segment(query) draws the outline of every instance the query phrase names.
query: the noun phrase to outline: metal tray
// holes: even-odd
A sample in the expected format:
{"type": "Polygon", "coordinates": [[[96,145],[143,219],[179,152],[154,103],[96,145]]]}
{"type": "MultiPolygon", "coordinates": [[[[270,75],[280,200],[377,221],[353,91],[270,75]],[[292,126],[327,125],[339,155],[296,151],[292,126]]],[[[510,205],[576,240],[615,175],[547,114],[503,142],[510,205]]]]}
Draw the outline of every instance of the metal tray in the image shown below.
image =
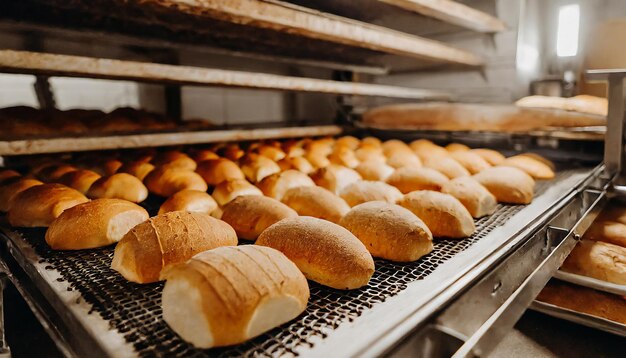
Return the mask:
{"type": "Polygon", "coordinates": [[[619,295],[626,296],[626,285],[622,285],[616,284],[593,278],[585,276],[559,270],[555,273],[554,277],[560,280],[571,283],[605,292],[619,295]]]}

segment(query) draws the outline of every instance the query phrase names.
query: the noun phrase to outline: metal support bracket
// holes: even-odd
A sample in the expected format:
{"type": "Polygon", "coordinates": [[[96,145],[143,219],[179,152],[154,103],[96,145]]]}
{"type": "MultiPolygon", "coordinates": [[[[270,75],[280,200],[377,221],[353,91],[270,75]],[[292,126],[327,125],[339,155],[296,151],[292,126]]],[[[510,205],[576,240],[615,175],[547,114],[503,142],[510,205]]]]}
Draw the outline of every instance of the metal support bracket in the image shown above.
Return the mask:
{"type": "Polygon", "coordinates": [[[34,85],[34,89],[39,103],[40,109],[52,109],[56,108],[56,103],[53,92],[50,85],[48,76],[41,76],[37,75],[34,85]]]}
{"type": "Polygon", "coordinates": [[[10,348],[6,340],[5,334],[4,307],[4,290],[7,285],[9,281],[10,272],[4,261],[0,260],[0,358],[6,358],[11,357],[11,353],[10,348]]]}

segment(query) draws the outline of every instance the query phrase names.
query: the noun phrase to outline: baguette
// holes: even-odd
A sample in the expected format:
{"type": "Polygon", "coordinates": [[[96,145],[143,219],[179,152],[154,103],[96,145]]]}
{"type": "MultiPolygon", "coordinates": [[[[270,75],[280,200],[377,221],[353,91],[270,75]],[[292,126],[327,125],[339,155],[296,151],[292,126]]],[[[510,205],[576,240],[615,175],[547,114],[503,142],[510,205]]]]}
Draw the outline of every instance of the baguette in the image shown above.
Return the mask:
{"type": "Polygon", "coordinates": [[[626,225],[619,222],[609,221],[595,221],[585,233],[583,238],[589,240],[606,242],[626,248],[626,225]]]}
{"type": "Polygon", "coordinates": [[[99,199],[77,205],[64,211],[48,228],[45,235],[45,240],[53,250],[77,250],[104,247],[118,242],[132,228],[150,217],[144,208],[125,200],[115,199],[99,199]]]}
{"type": "Polygon", "coordinates": [[[237,246],[237,237],[234,229],[224,222],[205,214],[177,211],[163,214],[149,219],[131,229],[120,241],[116,246],[111,267],[118,272],[129,281],[139,283],[149,283],[161,280],[160,274],[171,266],[185,261],[200,252],[222,246],[237,246]]]}
{"type": "Polygon", "coordinates": [[[143,181],[150,172],[155,169],[154,165],[150,163],[141,161],[136,161],[124,164],[118,171],[120,173],[127,173],[132,175],[136,177],[140,180],[143,181]]]}
{"type": "Polygon", "coordinates": [[[608,243],[598,241],[582,240],[578,244],[572,251],[565,261],[561,269],[565,271],[621,285],[626,285],[626,248],[608,243]]]}
{"type": "Polygon", "coordinates": [[[7,212],[11,207],[16,196],[23,191],[30,188],[34,186],[44,184],[40,181],[35,179],[24,178],[20,178],[20,179],[4,184],[0,186],[0,212],[7,212]]]}
{"type": "Polygon", "coordinates": [[[361,241],[373,256],[395,261],[404,262],[414,261],[431,252],[433,248],[432,235],[429,229],[420,219],[407,209],[397,205],[379,201],[372,201],[353,207],[341,220],[339,224],[347,229],[361,241]]]}
{"type": "Polygon", "coordinates": [[[455,160],[449,157],[437,156],[439,157],[429,157],[425,159],[424,166],[435,170],[445,175],[450,179],[465,176],[469,176],[470,174],[468,170],[465,167],[455,160]]]}
{"type": "Polygon", "coordinates": [[[382,201],[394,204],[403,197],[402,193],[395,187],[383,182],[373,181],[357,181],[343,188],[340,195],[346,202],[351,207],[370,201],[382,201]]]}
{"type": "Polygon", "coordinates": [[[194,256],[188,261],[169,270],[165,273],[167,281],[163,289],[162,297],[163,319],[181,338],[198,348],[208,348],[238,344],[261,334],[295,318],[305,310],[309,296],[309,289],[306,279],[294,264],[281,253],[274,249],[252,245],[235,247],[222,247],[200,253],[194,256]]]}
{"type": "Polygon", "coordinates": [[[92,199],[105,198],[114,198],[126,200],[137,203],[145,200],[148,195],[148,190],[138,178],[126,173],[119,173],[109,176],[105,176],[98,179],[92,184],[87,193],[87,196],[92,199]]]}
{"type": "Polygon", "coordinates": [[[250,182],[255,183],[260,182],[264,178],[272,174],[280,172],[280,167],[275,162],[268,158],[260,155],[254,154],[249,154],[241,159],[241,170],[245,176],[250,182]]]}
{"type": "Polygon", "coordinates": [[[311,217],[295,217],[282,220],[263,231],[256,242],[257,245],[272,247],[286,255],[302,272],[308,279],[333,288],[346,290],[359,288],[367,285],[374,271],[374,261],[362,242],[346,229],[331,222],[311,217]]]}
{"type": "Polygon", "coordinates": [[[359,164],[355,169],[362,177],[365,180],[384,181],[394,172],[394,168],[388,165],[384,161],[380,162],[373,160],[368,160],[359,164]]]}
{"type": "Polygon", "coordinates": [[[199,213],[210,214],[218,208],[218,204],[211,195],[204,191],[192,190],[182,190],[170,196],[160,207],[158,214],[160,215],[168,212],[177,211],[185,211],[199,213]]]}
{"type": "Polygon", "coordinates": [[[254,195],[261,196],[263,195],[262,191],[244,179],[237,179],[233,180],[224,181],[217,185],[213,191],[212,196],[221,207],[225,205],[237,197],[243,195],[254,195]]]}
{"type": "Polygon", "coordinates": [[[480,172],[491,167],[489,163],[479,155],[470,151],[457,151],[451,153],[450,157],[458,162],[468,170],[471,174],[475,174],[480,172]]]}
{"type": "Polygon", "coordinates": [[[69,187],[59,184],[42,184],[33,186],[21,192],[15,196],[10,206],[8,213],[8,220],[11,226],[18,227],[47,227],[65,210],[77,205],[89,201],[83,194],[69,187]]]}
{"type": "Polygon", "coordinates": [[[447,177],[441,173],[433,169],[427,168],[419,168],[406,167],[395,170],[393,174],[387,178],[387,183],[395,187],[405,194],[417,190],[431,190],[440,191],[443,186],[449,181],[447,177]]]}
{"type": "Polygon", "coordinates": [[[149,191],[154,194],[164,197],[168,197],[182,190],[190,190],[207,191],[208,187],[202,176],[197,173],[192,171],[169,167],[165,166],[156,168],[145,177],[144,182],[149,191]]]}
{"type": "Polygon", "coordinates": [[[346,214],[350,209],[349,205],[341,198],[328,190],[318,186],[302,186],[292,188],[287,190],[281,201],[288,206],[293,209],[301,216],[309,216],[326,220],[334,223],[338,223],[342,216],[346,214]]]}
{"type": "Polygon", "coordinates": [[[317,170],[311,174],[311,177],[316,184],[338,194],[343,188],[352,183],[362,179],[358,173],[352,169],[342,166],[334,164],[331,164],[326,167],[317,170]]]}
{"type": "Polygon", "coordinates": [[[230,225],[234,228],[239,238],[249,240],[255,240],[266,228],[283,219],[299,216],[294,210],[277,200],[265,196],[243,195],[234,199],[224,206],[221,219],[230,225]]]}
{"type": "Polygon", "coordinates": [[[491,149],[480,148],[470,150],[470,152],[476,154],[480,156],[492,166],[495,166],[500,164],[507,158],[499,152],[491,149]]]}
{"type": "Polygon", "coordinates": [[[412,212],[421,219],[425,223],[432,233],[433,237],[458,238],[463,238],[471,236],[475,230],[474,222],[470,214],[460,201],[450,195],[432,191],[415,191],[408,194],[398,203],[412,212]]]}
{"type": "Polygon", "coordinates": [[[536,179],[550,179],[554,178],[555,174],[553,170],[547,165],[541,162],[526,155],[519,155],[517,156],[509,157],[500,164],[502,166],[513,167],[521,170],[525,172],[531,176],[536,179]]]}
{"type": "Polygon", "coordinates": [[[532,177],[519,169],[511,167],[502,167],[498,166],[487,169],[475,175],[474,178],[495,196],[498,202],[513,204],[528,204],[533,200],[534,188],[535,183],[532,177]]]}
{"type": "Polygon", "coordinates": [[[245,179],[245,177],[243,173],[236,163],[228,159],[222,158],[218,159],[215,159],[203,161],[198,164],[196,171],[204,180],[209,186],[215,186],[226,180],[245,179]]]}
{"type": "Polygon", "coordinates": [[[313,166],[306,158],[299,156],[289,156],[277,162],[282,171],[293,169],[297,170],[307,175],[311,173],[315,170],[313,166]]]}
{"type": "Polygon", "coordinates": [[[495,212],[497,205],[497,199],[488,190],[474,179],[470,177],[460,177],[447,182],[442,188],[442,192],[453,196],[460,201],[474,218],[478,218],[492,214],[495,212]]]}
{"type": "Polygon", "coordinates": [[[291,188],[301,186],[315,186],[315,184],[309,176],[296,170],[288,170],[281,173],[276,173],[266,177],[258,184],[259,189],[263,192],[263,194],[272,198],[279,200],[281,199],[285,192],[291,188]]]}
{"type": "Polygon", "coordinates": [[[93,184],[96,181],[102,177],[99,174],[93,171],[89,170],[74,170],[76,171],[71,171],[61,176],[58,181],[60,183],[77,190],[82,193],[86,194],[93,184]]]}

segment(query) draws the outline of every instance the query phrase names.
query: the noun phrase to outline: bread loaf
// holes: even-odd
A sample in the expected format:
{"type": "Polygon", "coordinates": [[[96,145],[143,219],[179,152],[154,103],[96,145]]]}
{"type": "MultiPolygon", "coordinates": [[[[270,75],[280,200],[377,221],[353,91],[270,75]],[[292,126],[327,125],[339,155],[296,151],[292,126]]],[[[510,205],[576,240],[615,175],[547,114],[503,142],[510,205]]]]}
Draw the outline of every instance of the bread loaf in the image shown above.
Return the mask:
{"type": "Polygon", "coordinates": [[[470,149],[467,145],[460,143],[451,143],[447,145],[446,144],[445,148],[447,151],[451,153],[456,152],[462,152],[469,151],[470,149]]]}
{"type": "Polygon", "coordinates": [[[137,203],[145,200],[148,195],[148,190],[138,178],[126,173],[118,173],[110,176],[101,177],[92,184],[87,193],[88,197],[93,199],[100,198],[114,198],[126,200],[137,203]]]}
{"type": "Polygon", "coordinates": [[[365,146],[370,146],[382,148],[382,144],[381,140],[375,137],[374,137],[369,136],[362,139],[360,144],[362,147],[365,146]]]}
{"type": "Polygon", "coordinates": [[[511,167],[502,167],[498,166],[487,169],[475,175],[474,178],[491,192],[496,198],[498,202],[513,204],[529,204],[533,198],[535,181],[529,175],[519,169],[511,167]]]}
{"type": "Polygon", "coordinates": [[[309,176],[296,170],[287,170],[280,173],[276,173],[266,177],[257,185],[265,195],[275,199],[280,200],[286,191],[291,188],[301,186],[315,186],[315,184],[309,176]]]}
{"type": "Polygon", "coordinates": [[[525,172],[531,176],[536,179],[550,179],[554,178],[555,174],[553,170],[547,165],[528,156],[522,155],[517,156],[509,157],[500,164],[502,166],[512,167],[517,168],[525,172]]]}
{"type": "Polygon", "coordinates": [[[150,163],[141,161],[136,161],[124,164],[118,171],[120,173],[127,173],[132,175],[136,177],[140,180],[143,181],[150,172],[155,169],[154,165],[150,163]]]}
{"type": "Polygon", "coordinates": [[[361,176],[365,180],[384,181],[394,172],[394,168],[388,165],[384,162],[381,162],[369,160],[359,164],[355,169],[361,176]]]}
{"type": "Polygon", "coordinates": [[[21,174],[13,170],[10,170],[6,169],[4,170],[0,170],[0,185],[4,184],[8,180],[21,177],[21,174]]]}
{"type": "Polygon", "coordinates": [[[343,198],[349,206],[353,207],[362,203],[373,201],[382,201],[390,203],[396,203],[404,195],[396,188],[383,182],[375,181],[365,181],[361,180],[353,183],[343,188],[339,195],[343,198]]]}
{"type": "Polygon", "coordinates": [[[449,178],[452,179],[463,176],[469,176],[470,174],[468,170],[457,161],[449,157],[444,157],[440,156],[438,157],[429,157],[425,159],[424,166],[435,170],[443,174],[449,178]]]}
{"type": "Polygon", "coordinates": [[[480,156],[491,165],[495,166],[500,164],[507,158],[499,152],[491,149],[480,148],[470,150],[470,152],[476,154],[480,156]]]}
{"type": "Polygon", "coordinates": [[[297,170],[307,175],[311,173],[315,170],[312,164],[308,160],[303,157],[293,156],[289,156],[277,162],[282,171],[293,169],[297,170]]]}
{"type": "Polygon", "coordinates": [[[449,181],[447,177],[434,169],[426,168],[419,168],[406,167],[395,170],[392,175],[387,178],[387,183],[399,189],[403,193],[408,193],[417,190],[431,190],[440,191],[443,186],[449,181]]]}
{"type": "Polygon", "coordinates": [[[37,178],[46,183],[56,182],[60,177],[69,172],[75,171],[78,169],[72,165],[64,164],[58,165],[51,165],[44,168],[37,172],[37,178]]]}
{"type": "Polygon", "coordinates": [[[202,176],[197,173],[192,171],[169,167],[165,166],[156,168],[145,177],[144,182],[149,191],[154,194],[165,197],[171,196],[181,190],[190,190],[207,191],[208,187],[202,176]]]}
{"type": "Polygon", "coordinates": [[[386,163],[390,166],[394,168],[401,168],[405,167],[418,168],[422,167],[422,163],[418,156],[411,152],[402,150],[391,154],[387,156],[387,160],[386,163]]]}
{"type": "Polygon", "coordinates": [[[612,221],[621,223],[626,225],[626,206],[618,205],[612,203],[606,207],[600,214],[596,220],[599,221],[612,221]]]}
{"type": "Polygon", "coordinates": [[[386,163],[387,157],[383,153],[382,149],[379,147],[366,146],[362,146],[356,150],[355,153],[356,158],[361,162],[375,162],[386,163]]]}
{"type": "Polygon", "coordinates": [[[217,154],[227,159],[232,161],[236,161],[243,157],[246,153],[240,148],[238,144],[229,144],[219,149],[217,154]]]}
{"type": "Polygon", "coordinates": [[[47,227],[65,210],[79,204],[89,201],[83,194],[69,187],[59,184],[43,184],[33,186],[21,192],[15,196],[10,206],[8,213],[8,220],[11,226],[18,227],[47,227]]]}
{"type": "Polygon", "coordinates": [[[479,218],[484,216],[493,214],[495,212],[497,205],[497,200],[487,189],[471,177],[461,177],[451,180],[442,187],[442,192],[453,196],[460,201],[474,218],[479,218]]]}
{"type": "Polygon", "coordinates": [[[355,168],[359,164],[359,160],[357,159],[355,154],[353,150],[347,147],[343,146],[339,146],[334,148],[333,152],[328,156],[328,159],[331,163],[345,166],[349,168],[355,168]]]}
{"type": "Polygon", "coordinates": [[[0,211],[5,212],[9,211],[16,196],[23,191],[34,186],[44,184],[40,181],[35,179],[24,178],[20,178],[20,179],[7,183],[0,185],[0,211]]]}
{"type": "Polygon", "coordinates": [[[277,162],[282,159],[286,157],[286,153],[281,149],[270,145],[260,145],[256,150],[257,153],[272,160],[273,161],[277,162]]]}
{"type": "Polygon", "coordinates": [[[384,141],[381,146],[384,156],[389,157],[393,154],[399,152],[414,153],[411,149],[405,142],[395,139],[384,141]]]}
{"type": "Polygon", "coordinates": [[[447,156],[449,153],[445,148],[438,145],[434,143],[429,140],[423,139],[419,139],[410,143],[410,147],[421,160],[424,161],[428,158],[447,156]]]}
{"type": "Polygon", "coordinates": [[[489,163],[479,155],[470,151],[455,151],[450,154],[450,157],[458,162],[468,170],[471,174],[475,174],[480,172],[491,167],[489,163]]]}
{"type": "Polygon", "coordinates": [[[518,155],[520,156],[525,156],[540,162],[546,165],[552,170],[556,170],[556,168],[555,163],[550,160],[536,153],[528,152],[524,153],[518,155]]]}
{"type": "Polygon", "coordinates": [[[259,237],[256,243],[258,245],[271,247],[280,251],[293,261],[306,277],[311,280],[336,289],[355,289],[367,285],[374,271],[374,261],[365,247],[354,235],[344,228],[331,222],[311,217],[295,217],[282,220],[266,229],[259,237]]]}
{"type": "Polygon", "coordinates": [[[120,160],[116,159],[109,159],[104,161],[97,167],[92,170],[103,176],[107,176],[115,174],[123,164],[120,160]]]}
{"type": "Polygon", "coordinates": [[[168,212],[177,211],[184,211],[208,214],[210,214],[218,208],[217,202],[207,192],[195,190],[181,190],[168,198],[161,206],[158,213],[160,215],[168,212]]]}
{"type": "Polygon", "coordinates": [[[565,271],[621,285],[626,285],[626,248],[609,243],[586,240],[582,240],[578,244],[572,251],[564,263],[561,269],[565,271]]]}
{"type": "Polygon", "coordinates": [[[212,196],[220,206],[224,206],[235,198],[242,195],[254,195],[261,196],[263,195],[262,191],[244,179],[237,179],[233,180],[224,181],[217,185],[213,191],[212,196]]]}
{"type": "Polygon", "coordinates": [[[335,141],[335,147],[344,147],[348,148],[352,150],[355,150],[360,146],[361,142],[359,139],[353,136],[347,135],[349,136],[343,136],[339,138],[335,141]]]}
{"type": "Polygon", "coordinates": [[[237,197],[224,206],[221,219],[230,225],[234,228],[239,238],[250,240],[255,240],[266,228],[283,219],[299,216],[294,210],[277,200],[264,196],[245,195],[237,197]]]}
{"type": "Polygon", "coordinates": [[[111,267],[128,280],[137,283],[149,283],[161,280],[160,273],[171,266],[185,261],[200,252],[223,246],[237,246],[237,239],[235,231],[229,225],[222,221],[205,214],[177,211],[163,214],[149,219],[131,229],[120,241],[116,247],[111,267]]]}
{"type": "Polygon", "coordinates": [[[214,186],[226,180],[245,179],[245,176],[237,164],[230,160],[223,158],[215,159],[203,161],[198,164],[196,171],[204,180],[209,186],[214,186]]]}
{"type": "Polygon", "coordinates": [[[205,150],[198,150],[193,153],[192,158],[197,163],[207,160],[215,159],[219,159],[219,157],[214,151],[203,149],[205,150]]]}
{"type": "Polygon", "coordinates": [[[331,164],[323,168],[317,170],[311,174],[311,177],[316,184],[325,188],[337,194],[346,186],[352,183],[362,179],[358,173],[352,169],[342,166],[334,164],[331,164]]]}
{"type": "Polygon", "coordinates": [[[126,200],[114,199],[99,199],[77,205],[64,211],[59,217],[54,220],[46,232],[45,239],[49,246],[55,250],[76,250],[96,248],[110,245],[117,242],[131,229],[149,218],[147,211],[143,208],[126,200]]]}
{"type": "Polygon", "coordinates": [[[101,178],[99,174],[93,171],[89,170],[74,170],[76,171],[71,171],[61,176],[58,181],[60,183],[77,190],[85,195],[91,187],[94,182],[101,178]]]}
{"type": "Polygon", "coordinates": [[[315,151],[311,150],[306,152],[305,157],[310,164],[315,168],[323,168],[331,164],[329,159],[328,158],[326,153],[325,155],[323,150],[317,150],[315,151]]]}
{"type": "Polygon", "coordinates": [[[190,157],[186,154],[176,150],[159,153],[153,160],[151,163],[158,167],[161,166],[168,166],[174,168],[179,168],[181,169],[195,171],[197,166],[196,162],[190,157]]]}
{"type": "Polygon", "coordinates": [[[412,212],[420,218],[425,223],[432,233],[433,237],[458,238],[463,238],[471,236],[475,230],[474,222],[470,214],[460,201],[450,195],[432,191],[423,190],[411,192],[398,202],[399,204],[412,212]]]}
{"type": "Polygon", "coordinates": [[[619,222],[611,221],[595,221],[584,234],[584,239],[606,242],[626,248],[626,225],[619,222]]]}
{"type": "Polygon", "coordinates": [[[432,235],[425,223],[407,209],[397,205],[379,201],[372,201],[353,207],[341,220],[339,224],[347,229],[361,241],[373,256],[395,261],[406,262],[414,261],[427,254],[433,250],[432,235]]]}
{"type": "Polygon", "coordinates": [[[249,154],[241,159],[241,169],[244,174],[248,180],[254,183],[260,182],[264,178],[272,174],[280,172],[280,167],[275,162],[268,158],[260,155],[253,154],[249,154]]]}
{"type": "Polygon", "coordinates": [[[304,140],[295,140],[291,139],[293,140],[288,140],[282,143],[281,147],[286,154],[286,157],[301,157],[305,156],[306,153],[303,147],[305,143],[304,140]]]}
{"type": "Polygon", "coordinates": [[[341,198],[328,190],[318,186],[311,187],[309,186],[293,187],[287,191],[280,201],[293,209],[301,216],[309,216],[327,220],[334,223],[338,223],[342,216],[350,210],[348,204],[341,198]]]}
{"type": "Polygon", "coordinates": [[[308,284],[305,278],[295,265],[281,253],[274,249],[253,245],[246,245],[235,247],[222,247],[197,254],[185,263],[177,266],[165,273],[167,281],[163,289],[162,297],[163,319],[181,338],[199,348],[208,348],[238,344],[263,333],[295,318],[305,310],[309,296],[308,284]]]}

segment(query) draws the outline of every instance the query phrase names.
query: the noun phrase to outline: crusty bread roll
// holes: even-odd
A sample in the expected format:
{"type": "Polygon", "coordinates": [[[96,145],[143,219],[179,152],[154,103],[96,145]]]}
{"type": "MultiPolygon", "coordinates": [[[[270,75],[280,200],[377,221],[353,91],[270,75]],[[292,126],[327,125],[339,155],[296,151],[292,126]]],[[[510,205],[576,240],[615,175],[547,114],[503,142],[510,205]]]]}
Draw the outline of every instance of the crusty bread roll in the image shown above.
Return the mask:
{"type": "Polygon", "coordinates": [[[280,173],[276,173],[266,177],[257,185],[265,195],[275,199],[280,200],[286,191],[291,188],[301,186],[315,186],[315,184],[309,176],[296,170],[287,170],[280,173]]]}
{"type": "Polygon", "coordinates": [[[595,221],[585,233],[583,238],[586,239],[596,241],[601,241],[624,247],[626,248],[626,225],[619,222],[611,221],[595,221]]]}
{"type": "Polygon", "coordinates": [[[92,184],[87,193],[88,197],[93,199],[102,198],[114,198],[126,200],[137,203],[145,200],[148,195],[148,190],[144,184],[137,178],[127,173],[118,173],[110,176],[105,176],[98,179],[92,184]]]}
{"type": "Polygon", "coordinates": [[[455,160],[449,157],[436,156],[434,157],[427,157],[424,162],[424,166],[435,170],[443,174],[449,178],[452,179],[463,176],[469,176],[470,174],[468,170],[465,167],[455,160]]]}
{"type": "Polygon", "coordinates": [[[388,157],[397,152],[402,152],[413,153],[410,147],[404,142],[400,140],[395,139],[391,139],[386,141],[382,143],[381,147],[385,156],[388,157]]]}
{"type": "Polygon", "coordinates": [[[440,191],[443,185],[444,185],[449,181],[447,177],[441,173],[433,169],[427,168],[421,168],[403,167],[405,168],[396,169],[387,179],[387,183],[399,189],[404,194],[417,190],[431,190],[440,191]]]}
{"type": "Polygon", "coordinates": [[[293,140],[288,140],[282,143],[281,148],[285,152],[287,157],[303,157],[306,153],[303,146],[305,145],[305,140],[299,140],[291,139],[293,140]]]}
{"type": "Polygon", "coordinates": [[[334,223],[338,223],[342,216],[350,210],[349,205],[343,199],[326,189],[318,186],[303,186],[292,188],[286,191],[281,200],[282,202],[293,209],[301,216],[309,216],[327,220],[334,223]]]}
{"type": "Polygon", "coordinates": [[[527,173],[531,176],[536,179],[550,179],[554,178],[555,174],[551,168],[545,164],[528,156],[522,155],[506,158],[500,165],[503,166],[518,168],[527,173]]]}
{"type": "Polygon", "coordinates": [[[306,174],[310,174],[315,170],[313,166],[306,158],[299,156],[289,156],[284,158],[277,163],[283,172],[284,171],[294,169],[306,174]]]}
{"type": "Polygon", "coordinates": [[[174,168],[166,166],[156,168],[145,177],[144,182],[149,191],[154,194],[165,197],[171,196],[177,192],[183,190],[190,190],[207,191],[208,187],[202,176],[195,172],[178,168],[174,168]]]}
{"type": "Polygon", "coordinates": [[[388,165],[384,162],[375,161],[368,160],[359,164],[355,169],[362,177],[365,180],[384,181],[394,172],[394,168],[388,165]]]}
{"type": "Polygon", "coordinates": [[[297,212],[279,201],[269,197],[252,195],[243,195],[237,197],[224,206],[221,219],[230,225],[234,228],[239,238],[250,240],[255,240],[266,228],[283,219],[298,216],[297,212]]]}
{"type": "Polygon", "coordinates": [[[550,160],[536,153],[528,152],[524,152],[526,153],[519,154],[519,156],[524,156],[529,157],[546,165],[551,169],[554,171],[556,168],[555,163],[550,160]]]}
{"type": "Polygon", "coordinates": [[[8,180],[21,177],[21,174],[16,171],[7,169],[3,169],[5,170],[0,170],[0,185],[4,183],[8,180]]]}
{"type": "Polygon", "coordinates": [[[23,191],[34,186],[43,184],[43,182],[35,179],[25,178],[22,178],[0,185],[0,211],[5,212],[9,211],[16,196],[23,191]]]}
{"type": "Polygon", "coordinates": [[[143,181],[150,172],[155,169],[154,165],[150,163],[141,161],[133,161],[135,162],[130,162],[123,165],[118,171],[120,173],[127,173],[132,175],[136,177],[140,180],[143,181]]]}
{"type": "Polygon", "coordinates": [[[217,185],[213,191],[212,196],[221,207],[225,205],[237,197],[243,195],[253,195],[262,196],[263,192],[255,186],[250,183],[244,179],[237,179],[231,180],[224,181],[217,185]]]}
{"type": "Polygon", "coordinates": [[[367,181],[361,180],[344,187],[340,193],[341,198],[343,198],[349,206],[353,207],[362,203],[373,201],[384,201],[390,203],[395,203],[404,196],[398,189],[386,183],[377,181],[367,181]]]}
{"type": "Polygon", "coordinates": [[[468,170],[471,174],[475,174],[481,172],[481,171],[491,167],[489,163],[479,155],[470,151],[456,151],[451,153],[450,152],[450,157],[458,162],[468,170]]]}
{"type": "Polygon", "coordinates": [[[599,221],[612,221],[621,223],[626,225],[626,206],[618,205],[612,203],[606,207],[600,214],[596,220],[599,221]]]}
{"type": "Polygon", "coordinates": [[[382,148],[367,145],[359,147],[355,152],[355,157],[361,162],[377,162],[386,163],[387,157],[383,153],[382,148]]]}
{"type": "Polygon", "coordinates": [[[116,247],[111,267],[131,282],[146,283],[159,281],[161,272],[171,266],[185,261],[200,252],[222,246],[237,246],[237,239],[235,231],[229,225],[222,221],[205,214],[177,211],[163,214],[149,219],[131,229],[120,241],[116,247]]]}
{"type": "Polygon", "coordinates": [[[304,274],[308,279],[336,289],[355,289],[367,285],[375,269],[373,259],[361,241],[346,229],[331,222],[311,217],[295,217],[282,220],[263,231],[256,242],[257,245],[272,247],[284,253],[304,274]]]}
{"type": "Polygon", "coordinates": [[[109,159],[101,163],[98,167],[92,169],[94,171],[101,175],[106,176],[115,174],[118,170],[123,164],[120,160],[116,159],[109,159]]]}
{"type": "Polygon", "coordinates": [[[528,204],[533,200],[535,181],[527,174],[519,169],[511,167],[497,166],[485,170],[475,175],[474,178],[491,192],[496,198],[498,202],[513,204],[528,204]]]}
{"type": "Polygon", "coordinates": [[[107,246],[117,242],[131,229],[149,218],[147,211],[143,208],[126,200],[114,199],[99,199],[77,205],[64,211],[48,228],[45,235],[45,240],[53,250],[77,250],[95,248],[107,246]]]}
{"type": "Polygon", "coordinates": [[[264,178],[272,174],[280,172],[280,167],[272,160],[264,156],[256,154],[251,153],[241,158],[241,170],[249,181],[255,183],[259,182],[264,178]]]}
{"type": "Polygon", "coordinates": [[[367,146],[382,147],[382,143],[381,140],[375,137],[368,136],[361,139],[361,141],[360,145],[363,146],[367,146]]]}
{"type": "Polygon", "coordinates": [[[160,215],[167,212],[178,211],[184,211],[208,214],[210,214],[218,208],[218,204],[211,195],[204,191],[192,190],[182,190],[170,196],[160,207],[158,214],[160,215]]]}
{"type": "Polygon", "coordinates": [[[608,243],[597,241],[585,240],[581,240],[573,250],[565,261],[561,269],[565,271],[621,285],[626,285],[626,248],[608,243]]]}
{"type": "Polygon", "coordinates": [[[503,154],[495,150],[483,148],[471,149],[470,152],[476,154],[480,156],[491,165],[494,166],[501,164],[506,158],[503,154]]]}
{"type": "Polygon", "coordinates": [[[309,296],[308,282],[295,264],[278,251],[270,248],[253,245],[246,245],[235,247],[222,247],[197,254],[184,264],[179,265],[164,273],[167,281],[163,289],[162,297],[163,317],[165,321],[181,338],[199,348],[207,348],[232,345],[241,343],[295,318],[305,310],[309,296]]]}
{"type": "Polygon", "coordinates": [[[82,203],[89,201],[83,194],[69,187],[59,184],[44,184],[33,186],[21,192],[14,197],[8,212],[8,220],[11,226],[18,227],[47,227],[65,210],[82,203]]]}
{"type": "Polygon", "coordinates": [[[445,148],[448,152],[452,153],[453,152],[460,152],[469,151],[470,149],[467,145],[460,143],[451,143],[447,145],[446,144],[445,148]]]}
{"type": "Polygon", "coordinates": [[[196,171],[205,181],[209,186],[214,186],[226,180],[245,179],[245,177],[238,165],[229,159],[221,158],[218,159],[206,160],[199,163],[196,171]]]}
{"type": "Polygon", "coordinates": [[[355,150],[360,146],[361,142],[359,139],[353,136],[347,135],[348,136],[343,136],[339,138],[335,141],[335,147],[344,147],[348,148],[352,150],[355,150]]]}
{"type": "Polygon", "coordinates": [[[352,169],[342,166],[334,164],[331,164],[323,168],[317,170],[311,174],[311,177],[316,184],[338,194],[343,188],[352,183],[362,179],[358,173],[352,169]]]}
{"type": "Polygon", "coordinates": [[[479,218],[484,216],[493,214],[495,212],[497,205],[497,199],[487,189],[471,177],[458,177],[443,185],[442,192],[453,196],[460,201],[474,218],[479,218]]]}
{"type": "Polygon", "coordinates": [[[214,159],[219,159],[219,157],[215,152],[210,150],[205,149],[203,150],[199,150],[194,152],[192,156],[192,159],[198,163],[202,161],[214,159]]]}
{"type": "Polygon", "coordinates": [[[400,168],[405,167],[418,168],[422,167],[422,163],[418,156],[412,152],[403,150],[392,153],[387,156],[387,160],[386,163],[390,166],[394,168],[400,168]]]}
{"type": "Polygon", "coordinates": [[[434,237],[457,238],[463,238],[471,236],[475,230],[475,226],[472,217],[468,211],[459,200],[450,195],[433,191],[422,190],[409,193],[404,198],[399,201],[399,204],[412,212],[425,222],[432,233],[434,237]]]}
{"type": "Polygon", "coordinates": [[[281,148],[270,145],[264,144],[266,145],[261,145],[255,150],[258,154],[268,158],[276,162],[286,157],[286,154],[281,148]]]}
{"type": "Polygon", "coordinates": [[[377,201],[373,201],[354,206],[338,223],[354,234],[365,246],[373,256],[395,261],[406,262],[414,261],[427,254],[433,250],[432,234],[424,222],[408,210],[398,205],[377,201]]]}
{"type": "Polygon", "coordinates": [[[306,152],[305,157],[310,164],[315,168],[323,168],[331,164],[330,160],[329,160],[327,155],[326,154],[325,155],[323,150],[310,150],[306,152]]]}
{"type": "Polygon", "coordinates": [[[446,156],[450,153],[444,148],[434,143],[429,140],[423,139],[419,139],[410,143],[410,147],[421,160],[424,161],[428,158],[446,156]]]}
{"type": "Polygon", "coordinates": [[[75,189],[84,194],[86,194],[94,182],[101,178],[101,175],[93,171],[89,170],[84,170],[80,169],[82,170],[77,170],[68,172],[61,176],[58,180],[59,183],[63,184],[75,189]]]}
{"type": "Polygon", "coordinates": [[[77,169],[76,167],[71,165],[65,164],[58,165],[51,165],[44,168],[37,172],[37,178],[46,183],[57,182],[60,177],[69,172],[76,171],[77,169]]]}
{"type": "Polygon", "coordinates": [[[173,151],[168,151],[157,154],[151,162],[157,167],[166,165],[173,168],[177,168],[195,171],[197,166],[196,162],[190,157],[186,154],[182,152],[175,150],[171,150],[173,151]]]}
{"type": "Polygon", "coordinates": [[[334,148],[333,152],[328,156],[328,159],[331,163],[345,166],[349,168],[355,168],[359,164],[359,160],[357,159],[355,154],[353,150],[345,146],[339,146],[334,148]]]}
{"type": "Polygon", "coordinates": [[[232,161],[236,161],[238,160],[245,155],[245,152],[240,148],[238,144],[234,143],[231,143],[220,148],[217,154],[223,157],[232,161]]]}

